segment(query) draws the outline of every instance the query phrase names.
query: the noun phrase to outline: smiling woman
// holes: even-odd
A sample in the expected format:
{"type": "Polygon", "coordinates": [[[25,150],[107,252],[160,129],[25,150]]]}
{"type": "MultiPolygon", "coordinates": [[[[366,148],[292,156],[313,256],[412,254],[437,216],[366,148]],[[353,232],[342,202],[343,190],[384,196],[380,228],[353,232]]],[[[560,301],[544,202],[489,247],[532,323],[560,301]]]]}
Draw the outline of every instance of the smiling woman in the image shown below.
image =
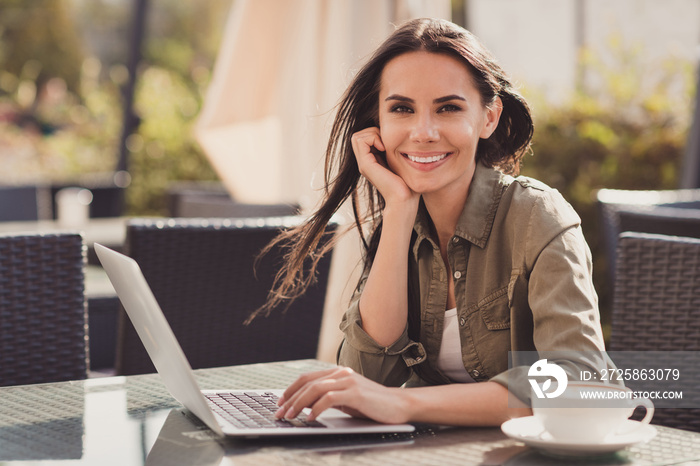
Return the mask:
{"type": "Polygon", "coordinates": [[[492,425],[529,412],[529,390],[517,390],[522,372],[508,367],[508,351],[604,350],[596,295],[592,284],[590,253],[583,237],[578,216],[558,192],[534,180],[516,176],[521,156],[529,149],[533,128],[529,108],[491,55],[470,32],[444,20],[422,19],[406,23],[382,44],[354,80],[341,101],[326,152],[326,196],[321,206],[304,225],[277,238],[276,242],[286,242],[291,249],[265,310],[300,295],[314,276],[301,276],[305,260],[316,261],[325,251],[316,249],[327,222],[345,200],[352,199],[357,227],[366,237],[363,275],[341,324],[345,336],[337,360],[344,367],[305,375],[290,386],[281,401],[278,416],[295,416],[304,407],[312,408],[312,418],[331,406],[383,422],[426,422],[463,425],[492,425]],[[508,405],[509,388],[522,403],[508,405]]]}

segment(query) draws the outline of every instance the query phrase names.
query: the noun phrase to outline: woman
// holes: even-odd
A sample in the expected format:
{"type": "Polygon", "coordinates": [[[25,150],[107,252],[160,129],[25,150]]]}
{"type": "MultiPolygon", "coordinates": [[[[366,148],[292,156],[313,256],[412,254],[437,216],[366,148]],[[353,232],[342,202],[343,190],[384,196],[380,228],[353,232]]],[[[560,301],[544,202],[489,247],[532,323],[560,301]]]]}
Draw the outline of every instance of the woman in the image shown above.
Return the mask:
{"type": "Polygon", "coordinates": [[[596,297],[592,284],[590,253],[581,232],[579,217],[555,190],[528,178],[515,178],[522,155],[529,150],[533,129],[529,108],[489,53],[469,32],[447,21],[423,19],[408,22],[383,43],[353,81],[341,102],[326,153],[326,195],[321,207],[306,224],[278,240],[291,242],[291,252],[269,307],[298,294],[312,278],[302,276],[303,263],[309,252],[315,250],[329,218],[347,198],[352,198],[357,228],[370,227],[365,245],[364,274],[340,326],[346,336],[337,355],[341,367],[302,376],[288,388],[280,402],[279,417],[293,417],[309,406],[312,420],[328,407],[338,407],[349,413],[389,423],[416,422],[461,425],[497,425],[512,417],[530,414],[525,391],[512,390],[525,403],[518,407],[508,406],[508,383],[523,382],[522,368],[508,369],[508,351],[604,350],[596,297]],[[362,215],[362,193],[366,206],[362,215]]]}

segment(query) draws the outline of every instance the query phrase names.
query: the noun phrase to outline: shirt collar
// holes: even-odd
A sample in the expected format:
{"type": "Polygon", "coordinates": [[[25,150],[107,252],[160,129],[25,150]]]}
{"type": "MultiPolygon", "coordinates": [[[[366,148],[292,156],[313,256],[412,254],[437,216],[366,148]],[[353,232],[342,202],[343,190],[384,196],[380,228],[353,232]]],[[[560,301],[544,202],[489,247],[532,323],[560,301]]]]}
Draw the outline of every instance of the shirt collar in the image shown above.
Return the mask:
{"type": "MultiPolygon", "coordinates": [[[[509,184],[508,179],[512,180],[512,178],[493,168],[489,168],[478,162],[472,180],[466,202],[457,224],[455,235],[464,238],[480,248],[484,248],[492,228],[496,212],[502,196],[504,186],[509,184]]],[[[419,245],[425,240],[429,240],[433,246],[437,248],[437,241],[431,233],[431,221],[422,199],[421,199],[414,226],[414,230],[417,236],[413,248],[413,254],[417,261],[419,245]]]]}

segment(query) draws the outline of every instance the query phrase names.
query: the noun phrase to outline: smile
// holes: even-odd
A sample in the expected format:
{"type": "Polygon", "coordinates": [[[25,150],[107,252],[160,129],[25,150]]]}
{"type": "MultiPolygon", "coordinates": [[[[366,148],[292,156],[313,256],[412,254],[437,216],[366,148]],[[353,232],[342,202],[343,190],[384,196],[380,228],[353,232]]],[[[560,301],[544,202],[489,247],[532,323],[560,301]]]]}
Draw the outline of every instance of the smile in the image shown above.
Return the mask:
{"type": "Polygon", "coordinates": [[[429,163],[433,163],[442,160],[447,157],[451,153],[445,153],[437,155],[428,157],[420,157],[414,156],[407,154],[402,154],[406,157],[413,162],[425,164],[429,163]]]}

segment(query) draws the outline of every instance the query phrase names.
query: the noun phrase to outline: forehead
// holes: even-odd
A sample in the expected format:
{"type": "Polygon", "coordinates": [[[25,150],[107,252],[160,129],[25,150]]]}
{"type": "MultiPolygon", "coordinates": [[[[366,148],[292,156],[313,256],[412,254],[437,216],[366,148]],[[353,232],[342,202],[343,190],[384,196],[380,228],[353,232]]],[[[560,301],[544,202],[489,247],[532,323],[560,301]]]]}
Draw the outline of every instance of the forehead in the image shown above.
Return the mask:
{"type": "Polygon", "coordinates": [[[404,53],[390,60],[385,66],[381,76],[380,87],[380,95],[400,94],[410,97],[409,94],[422,93],[432,93],[442,95],[477,92],[473,82],[472,76],[466,64],[451,55],[421,51],[404,53]]]}

